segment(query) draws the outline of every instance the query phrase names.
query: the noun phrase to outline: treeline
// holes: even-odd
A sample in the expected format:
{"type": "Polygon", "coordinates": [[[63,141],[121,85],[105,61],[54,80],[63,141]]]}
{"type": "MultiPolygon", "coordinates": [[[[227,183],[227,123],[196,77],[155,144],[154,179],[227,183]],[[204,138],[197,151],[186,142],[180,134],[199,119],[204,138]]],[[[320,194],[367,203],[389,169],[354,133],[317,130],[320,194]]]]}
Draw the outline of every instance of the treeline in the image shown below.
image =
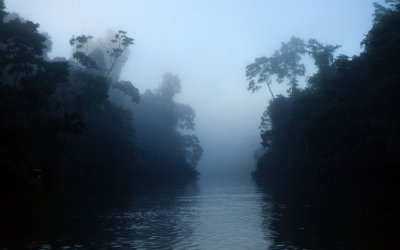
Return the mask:
{"type": "Polygon", "coordinates": [[[8,189],[11,196],[14,191],[33,187],[48,190],[81,190],[101,187],[105,190],[120,184],[133,184],[142,182],[179,181],[194,179],[199,173],[194,169],[203,152],[196,136],[187,133],[194,129],[195,113],[190,106],[175,102],[174,98],[180,91],[180,82],[177,76],[170,74],[165,75],[158,89],[140,95],[138,90],[131,82],[119,80],[119,72],[134,41],[125,31],[119,31],[106,38],[102,46],[95,43],[91,36],[81,35],[71,38],[72,59],[58,58],[50,60],[47,55],[51,47],[51,42],[46,34],[41,34],[38,30],[39,24],[24,20],[16,14],[6,13],[3,0],[0,5],[0,180],[3,191],[8,189]]]}
{"type": "Polygon", "coordinates": [[[375,3],[373,26],[361,44],[364,49],[360,55],[351,57],[340,55],[335,58],[334,53],[339,46],[325,45],[315,40],[304,41],[298,38],[292,38],[271,56],[258,58],[245,69],[249,82],[249,90],[256,91],[265,83],[268,88],[274,79],[280,82],[287,81],[290,86],[287,96],[279,95],[275,97],[271,90],[272,99],[262,117],[261,128],[262,143],[264,150],[258,159],[257,168],[253,174],[257,180],[277,180],[308,183],[312,182],[327,183],[336,183],[338,187],[347,183],[371,185],[375,187],[397,185],[399,175],[400,157],[400,7],[399,0],[389,0],[386,7],[375,3]],[[307,55],[312,58],[317,68],[317,72],[307,79],[307,87],[300,89],[298,85],[299,78],[305,76],[306,71],[301,59],[307,55]]]}

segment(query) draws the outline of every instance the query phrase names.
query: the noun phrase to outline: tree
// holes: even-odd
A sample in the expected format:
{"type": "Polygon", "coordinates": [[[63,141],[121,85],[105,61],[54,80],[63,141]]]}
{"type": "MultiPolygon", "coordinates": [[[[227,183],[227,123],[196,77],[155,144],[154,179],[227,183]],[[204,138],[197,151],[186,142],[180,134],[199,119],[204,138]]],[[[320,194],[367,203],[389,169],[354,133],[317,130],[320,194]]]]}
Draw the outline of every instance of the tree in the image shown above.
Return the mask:
{"type": "Polygon", "coordinates": [[[0,38],[0,42],[2,45],[0,48],[0,61],[2,69],[12,76],[14,86],[18,86],[19,82],[23,76],[29,76],[35,73],[35,70],[41,67],[43,60],[41,57],[43,55],[43,51],[46,47],[45,43],[46,39],[44,36],[38,33],[38,29],[39,25],[29,21],[23,22],[18,19],[15,19],[8,22],[2,22],[0,27],[2,34],[0,38]]]}
{"type": "Polygon", "coordinates": [[[180,79],[175,75],[168,73],[167,73],[163,75],[163,80],[158,89],[157,88],[157,92],[167,100],[171,100],[172,101],[175,96],[181,92],[181,88],[180,79]]]}
{"type": "Polygon", "coordinates": [[[189,105],[178,103],[174,100],[175,96],[181,91],[181,86],[179,78],[175,75],[171,74],[165,74],[159,87],[154,91],[146,91],[141,97],[141,103],[135,108],[138,147],[141,149],[141,156],[143,164],[148,165],[148,169],[152,169],[155,176],[159,175],[168,177],[185,179],[196,175],[195,167],[203,153],[199,140],[196,136],[188,133],[194,129],[194,125],[195,112],[189,105]]]}
{"type": "Polygon", "coordinates": [[[177,127],[181,129],[192,130],[193,130],[195,125],[194,123],[195,113],[192,107],[186,104],[175,103],[173,110],[177,118],[177,127]]]}
{"type": "Polygon", "coordinates": [[[282,43],[280,49],[275,51],[271,57],[264,57],[256,58],[255,62],[246,66],[246,76],[249,81],[248,90],[254,92],[260,89],[263,83],[266,83],[272,97],[274,99],[276,99],[270,87],[272,83],[272,77],[274,77],[279,84],[287,79],[290,86],[288,90],[289,95],[298,93],[298,77],[303,77],[306,72],[304,64],[300,61],[305,54],[309,55],[313,58],[316,65],[320,71],[327,71],[333,62],[333,54],[339,46],[323,45],[314,39],[310,39],[307,44],[301,39],[293,37],[286,43],[282,43]]]}
{"type": "Polygon", "coordinates": [[[73,53],[73,57],[76,61],[76,62],[80,64],[88,70],[93,69],[99,70],[99,68],[94,60],[87,56],[88,50],[88,44],[89,40],[93,38],[92,36],[81,35],[76,37],[73,36],[70,40],[70,45],[74,47],[75,51],[73,53]]]}
{"type": "Polygon", "coordinates": [[[88,43],[94,37],[81,34],[83,35],[75,37],[74,35],[70,40],[70,44],[74,49],[73,58],[80,64],[84,67],[89,70],[96,70],[102,72],[104,77],[108,78],[119,62],[121,62],[122,57],[129,47],[134,44],[134,39],[127,36],[127,32],[125,31],[119,30],[109,42],[107,47],[104,53],[108,56],[109,62],[106,69],[98,66],[99,62],[101,66],[107,66],[103,60],[104,56],[101,50],[99,49],[94,50],[90,55],[88,43]],[[98,61],[96,63],[96,58],[98,61]]]}
{"type": "Polygon", "coordinates": [[[4,10],[5,10],[5,7],[4,0],[0,0],[0,23],[3,23],[3,18],[5,17],[6,13],[4,10]]]}
{"type": "Polygon", "coordinates": [[[109,56],[110,64],[109,68],[104,77],[108,77],[111,72],[114,68],[120,61],[124,53],[129,47],[130,46],[134,44],[134,39],[127,36],[127,32],[122,30],[120,30],[114,35],[114,39],[111,39],[109,46],[106,51],[107,55],[109,56]]]}
{"type": "Polygon", "coordinates": [[[128,81],[121,81],[113,84],[112,87],[119,90],[127,96],[130,97],[132,103],[139,103],[140,98],[139,91],[136,87],[134,87],[132,83],[128,81]]]}
{"type": "Polygon", "coordinates": [[[334,46],[330,45],[324,45],[316,40],[311,38],[308,42],[307,47],[308,51],[307,52],[314,60],[314,62],[321,74],[325,74],[328,72],[334,61],[334,57],[333,55],[336,50],[341,47],[338,45],[334,46]]]}
{"type": "Polygon", "coordinates": [[[193,135],[185,135],[184,138],[185,143],[184,143],[186,159],[187,163],[193,168],[196,166],[202,155],[203,151],[202,147],[200,146],[200,142],[197,136],[193,135]]]}
{"type": "MultiPolygon", "coordinates": [[[[339,46],[325,45],[313,39],[305,43],[296,43],[300,46],[289,51],[294,51],[290,58],[292,65],[299,63],[298,56],[308,54],[318,69],[314,75],[308,78],[308,87],[298,91],[297,95],[280,96],[272,100],[262,117],[261,130],[262,143],[267,151],[259,158],[255,176],[262,179],[279,177],[291,181],[330,181],[341,186],[347,184],[374,189],[369,185],[373,185],[380,190],[392,190],[398,184],[399,148],[400,134],[398,128],[400,124],[398,113],[400,113],[399,94],[400,68],[400,0],[390,0],[387,7],[375,3],[374,24],[362,43],[364,50],[360,55],[351,57],[341,55],[335,58],[334,53],[339,46]]],[[[290,62],[278,64],[278,67],[273,67],[273,59],[280,62],[280,55],[287,54],[280,51],[269,58],[257,59],[255,63],[247,67],[247,72],[250,82],[250,90],[257,90],[271,75],[282,78],[288,76],[289,81],[303,70],[295,71],[281,65],[290,65],[290,62]]],[[[302,69],[293,66],[292,69],[302,69]]]]}
{"type": "Polygon", "coordinates": [[[264,57],[256,58],[254,63],[246,66],[246,76],[249,81],[248,90],[254,92],[260,89],[262,83],[266,83],[274,100],[275,97],[270,87],[272,81],[271,77],[275,76],[277,81],[280,83],[287,79],[288,79],[290,84],[289,93],[295,93],[298,88],[298,82],[297,77],[305,75],[305,69],[304,65],[300,63],[301,59],[301,55],[303,55],[307,52],[304,41],[293,36],[288,43],[282,43],[280,49],[274,52],[274,54],[270,57],[264,57]]]}

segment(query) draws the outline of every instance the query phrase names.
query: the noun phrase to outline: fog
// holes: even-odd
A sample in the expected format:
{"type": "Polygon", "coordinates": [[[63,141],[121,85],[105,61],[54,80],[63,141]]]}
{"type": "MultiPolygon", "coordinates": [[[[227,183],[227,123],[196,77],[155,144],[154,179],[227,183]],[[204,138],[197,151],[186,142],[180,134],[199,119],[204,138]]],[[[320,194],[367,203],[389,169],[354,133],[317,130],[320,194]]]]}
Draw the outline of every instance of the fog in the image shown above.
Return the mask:
{"type": "MultiPolygon", "coordinates": [[[[40,30],[49,34],[53,43],[51,57],[71,58],[71,48],[68,41],[73,35],[88,34],[100,39],[106,35],[107,30],[124,30],[135,39],[135,44],[131,47],[129,57],[122,70],[121,79],[131,81],[143,94],[146,89],[155,89],[162,80],[162,75],[167,72],[178,75],[182,84],[182,93],[176,98],[180,102],[192,106],[196,113],[196,125],[195,132],[199,137],[204,153],[197,168],[204,176],[248,176],[255,167],[254,151],[260,147],[259,129],[260,117],[267,105],[270,97],[266,88],[253,94],[247,90],[248,83],[245,77],[245,66],[253,62],[256,57],[269,55],[292,36],[297,36],[305,39],[314,38],[324,43],[342,45],[337,54],[355,55],[361,52],[360,42],[371,27],[371,18],[373,11],[372,0],[333,1],[319,0],[297,1],[293,0],[277,1],[248,0],[194,1],[117,0],[113,1],[99,0],[6,0],[7,12],[16,12],[24,18],[40,24],[40,30]]],[[[272,84],[275,93],[284,93],[287,88],[285,84],[272,84]]]]}
{"type": "Polygon", "coordinates": [[[0,249],[284,249],[396,249],[399,232],[399,207],[400,118],[400,0],[302,0],[167,0],[0,0],[0,195],[2,199],[0,249]]]}

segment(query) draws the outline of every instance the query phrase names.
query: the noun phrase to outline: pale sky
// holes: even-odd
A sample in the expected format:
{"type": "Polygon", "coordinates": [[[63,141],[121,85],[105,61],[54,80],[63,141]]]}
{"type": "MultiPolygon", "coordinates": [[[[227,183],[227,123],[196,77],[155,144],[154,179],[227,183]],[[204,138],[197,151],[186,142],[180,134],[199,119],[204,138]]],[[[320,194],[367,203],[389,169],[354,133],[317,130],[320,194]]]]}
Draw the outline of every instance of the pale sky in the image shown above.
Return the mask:
{"type": "MultiPolygon", "coordinates": [[[[337,54],[355,55],[361,51],[360,43],[372,25],[373,0],[6,0],[7,11],[19,13],[23,18],[39,23],[41,31],[46,32],[52,37],[53,45],[51,56],[70,57],[69,39],[74,35],[86,34],[101,38],[106,34],[106,30],[125,30],[136,41],[131,50],[130,57],[123,70],[121,79],[131,81],[142,92],[146,89],[154,89],[161,80],[163,73],[170,72],[178,75],[182,81],[182,93],[177,99],[192,106],[196,112],[196,133],[199,137],[205,152],[198,168],[205,175],[214,171],[250,173],[254,169],[253,152],[260,145],[259,130],[260,116],[267,106],[270,96],[265,88],[254,94],[247,91],[247,82],[245,78],[245,66],[253,62],[255,57],[268,56],[292,36],[297,36],[306,40],[314,38],[324,43],[342,45],[337,54]]],[[[277,92],[284,92],[286,85],[276,85],[272,87],[277,92]]]]}

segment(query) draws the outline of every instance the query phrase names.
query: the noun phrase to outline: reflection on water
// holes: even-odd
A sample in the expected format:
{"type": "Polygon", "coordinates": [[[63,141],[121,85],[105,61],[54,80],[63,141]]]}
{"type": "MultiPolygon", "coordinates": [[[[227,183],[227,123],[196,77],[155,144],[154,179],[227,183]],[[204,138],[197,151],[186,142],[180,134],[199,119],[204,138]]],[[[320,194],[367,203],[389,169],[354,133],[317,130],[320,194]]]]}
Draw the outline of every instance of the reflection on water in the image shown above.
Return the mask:
{"type": "Polygon", "coordinates": [[[196,208],[197,222],[194,226],[194,232],[192,240],[195,243],[194,248],[205,249],[267,249],[269,245],[269,233],[262,230],[263,217],[262,214],[262,194],[257,192],[254,186],[250,184],[232,185],[210,185],[206,186],[199,192],[198,201],[198,207],[196,208]]]}
{"type": "Polygon", "coordinates": [[[30,247],[35,248],[86,248],[107,249],[113,247],[121,248],[150,249],[267,249],[270,244],[270,232],[263,227],[263,194],[257,191],[253,183],[220,185],[205,184],[201,182],[185,187],[147,191],[136,195],[110,198],[88,197],[83,197],[59,201],[41,212],[40,219],[37,223],[30,247]]]}
{"type": "MultiPolygon", "coordinates": [[[[22,246],[34,249],[74,249],[78,248],[105,249],[113,248],[132,249],[328,249],[371,248],[383,246],[381,235],[376,232],[385,232],[386,227],[398,228],[394,220],[392,225],[377,223],[381,221],[380,214],[374,217],[363,207],[356,202],[339,203],[333,194],[329,195],[325,192],[313,194],[310,190],[305,191],[308,195],[304,196],[297,190],[273,190],[250,183],[205,183],[201,181],[184,187],[164,188],[156,190],[142,190],[139,194],[109,197],[99,197],[87,196],[47,200],[45,204],[41,204],[40,209],[33,211],[30,233],[17,238],[27,242],[22,246]]],[[[390,239],[394,235],[382,235],[390,239]]]]}
{"type": "Polygon", "coordinates": [[[260,187],[264,192],[264,204],[272,205],[263,211],[264,225],[264,230],[273,232],[271,249],[397,249],[398,244],[397,239],[399,231],[398,225],[399,219],[398,209],[396,203],[393,199],[387,199],[386,194],[373,193],[369,190],[360,188],[354,190],[348,189],[333,188],[329,186],[304,186],[294,185],[285,188],[281,187],[260,187]]]}

